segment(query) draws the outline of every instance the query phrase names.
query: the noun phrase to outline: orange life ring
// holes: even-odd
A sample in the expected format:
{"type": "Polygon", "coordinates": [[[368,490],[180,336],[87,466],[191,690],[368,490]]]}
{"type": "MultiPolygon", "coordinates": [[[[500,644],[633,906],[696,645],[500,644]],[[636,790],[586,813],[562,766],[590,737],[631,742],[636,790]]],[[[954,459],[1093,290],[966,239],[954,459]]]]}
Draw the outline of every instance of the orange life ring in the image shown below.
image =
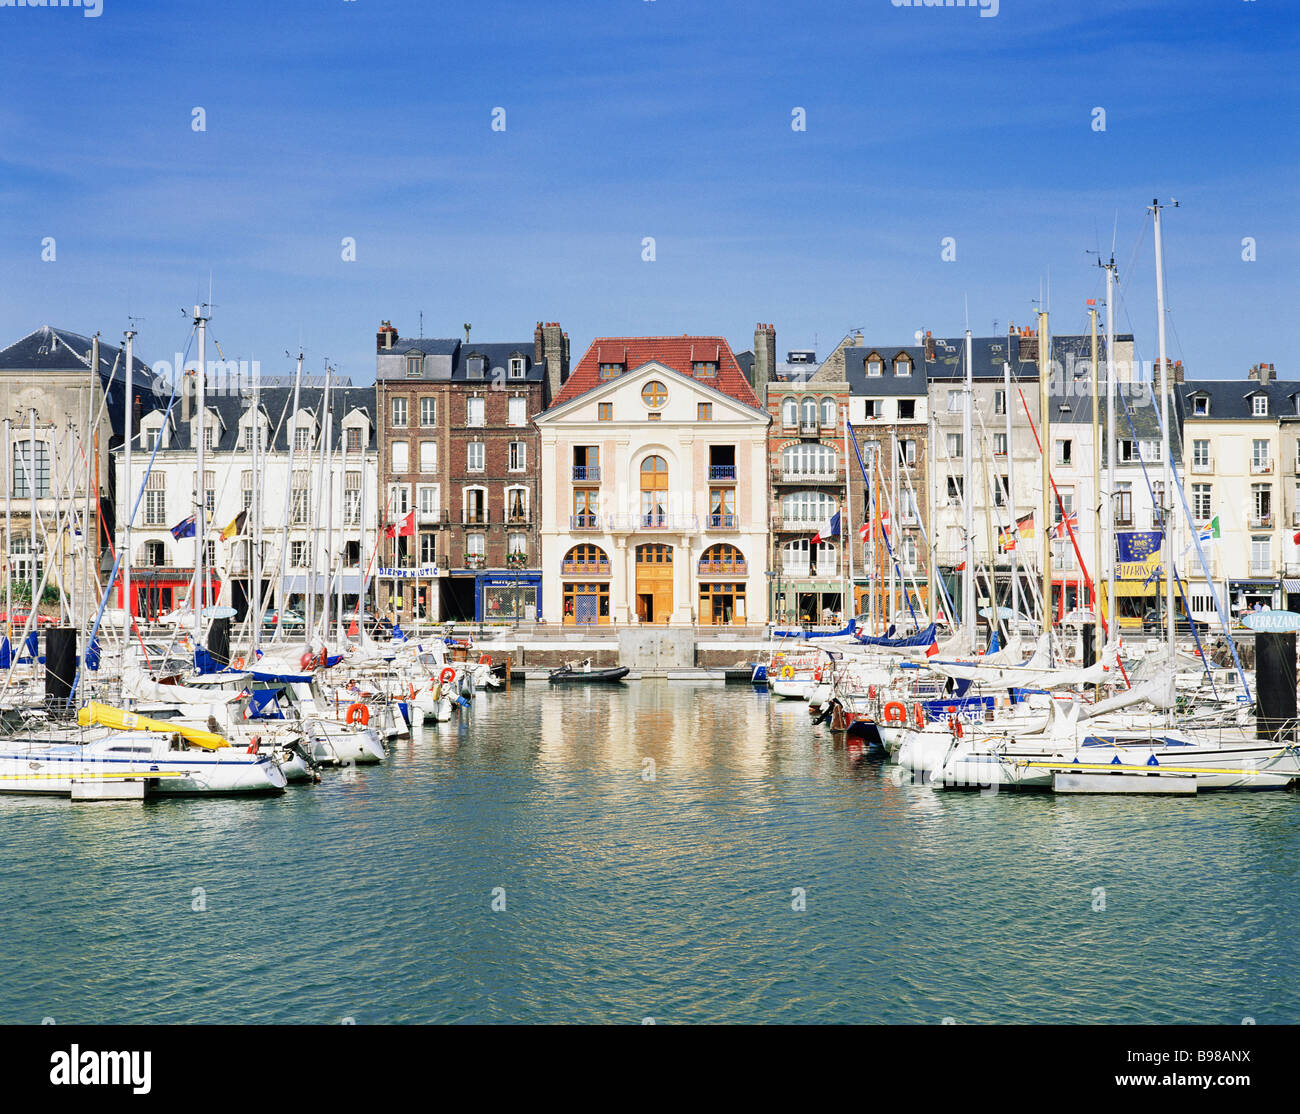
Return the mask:
{"type": "Polygon", "coordinates": [[[438,680],[440,684],[447,685],[454,681],[456,676],[454,668],[450,666],[445,666],[440,672],[438,676],[438,680]]]}
{"type": "Polygon", "coordinates": [[[892,701],[885,704],[882,714],[882,718],[886,724],[902,724],[906,722],[907,716],[905,705],[897,701],[892,701]]]}
{"type": "Polygon", "coordinates": [[[230,666],[231,669],[244,669],[244,658],[236,658],[231,661],[230,666]]]}
{"type": "Polygon", "coordinates": [[[486,665],[490,666],[492,663],[492,659],[489,654],[483,653],[479,660],[479,665],[486,665]]]}
{"type": "Polygon", "coordinates": [[[368,707],[363,703],[357,702],[350,705],[347,709],[345,718],[345,722],[350,725],[355,721],[359,720],[362,726],[368,726],[370,715],[368,707]]]}
{"type": "Polygon", "coordinates": [[[918,730],[923,730],[926,725],[926,718],[922,703],[918,701],[914,706],[914,718],[918,730]]]}

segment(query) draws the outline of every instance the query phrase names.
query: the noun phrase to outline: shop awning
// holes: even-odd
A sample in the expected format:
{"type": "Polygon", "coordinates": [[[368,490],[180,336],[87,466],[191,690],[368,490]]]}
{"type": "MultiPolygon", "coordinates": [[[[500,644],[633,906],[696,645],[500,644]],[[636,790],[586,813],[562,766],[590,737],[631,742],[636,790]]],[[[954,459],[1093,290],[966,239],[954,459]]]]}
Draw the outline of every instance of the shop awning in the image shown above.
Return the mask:
{"type": "Polygon", "coordinates": [[[1282,583],[1284,590],[1290,593],[1300,593],[1300,579],[1283,579],[1282,583]]]}
{"type": "Polygon", "coordinates": [[[1115,597],[1141,597],[1152,596],[1163,591],[1163,581],[1153,581],[1148,584],[1138,581],[1127,581],[1118,580],[1111,582],[1103,582],[1102,588],[1103,592],[1113,586],[1115,597]]]}

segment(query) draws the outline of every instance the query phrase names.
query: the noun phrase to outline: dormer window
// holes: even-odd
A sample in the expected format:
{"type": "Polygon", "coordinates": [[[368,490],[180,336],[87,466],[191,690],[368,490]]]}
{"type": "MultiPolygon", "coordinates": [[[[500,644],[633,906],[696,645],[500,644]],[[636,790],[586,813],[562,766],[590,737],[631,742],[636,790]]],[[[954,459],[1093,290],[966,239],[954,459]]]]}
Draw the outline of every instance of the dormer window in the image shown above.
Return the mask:
{"type": "Polygon", "coordinates": [[[1261,394],[1256,394],[1252,399],[1252,416],[1268,416],[1268,396],[1261,394]]]}
{"type": "Polygon", "coordinates": [[[408,378],[418,378],[422,376],[423,368],[423,358],[422,354],[408,354],[407,361],[406,374],[408,378]]]}
{"type": "Polygon", "coordinates": [[[525,359],[521,356],[512,356],[509,361],[508,373],[510,379],[522,379],[525,375],[525,359]]]}
{"type": "Polygon", "coordinates": [[[624,364],[619,362],[606,362],[599,365],[599,379],[606,380],[614,378],[622,374],[625,369],[624,364]]]}
{"type": "Polygon", "coordinates": [[[473,355],[468,358],[467,370],[468,378],[472,380],[481,380],[485,377],[487,359],[484,355],[473,355]]]}
{"type": "Polygon", "coordinates": [[[1209,413],[1209,401],[1208,396],[1202,395],[1196,395],[1193,400],[1193,412],[1195,416],[1207,416],[1209,413]]]}
{"type": "Polygon", "coordinates": [[[905,355],[899,355],[894,362],[894,374],[899,377],[910,376],[912,368],[912,362],[910,358],[905,355]]]}
{"type": "Polygon", "coordinates": [[[692,365],[693,373],[697,376],[711,377],[717,375],[718,369],[718,364],[714,361],[695,361],[692,365]]]}
{"type": "Polygon", "coordinates": [[[878,353],[873,353],[866,359],[866,373],[868,377],[881,377],[883,374],[883,362],[878,353]]]}

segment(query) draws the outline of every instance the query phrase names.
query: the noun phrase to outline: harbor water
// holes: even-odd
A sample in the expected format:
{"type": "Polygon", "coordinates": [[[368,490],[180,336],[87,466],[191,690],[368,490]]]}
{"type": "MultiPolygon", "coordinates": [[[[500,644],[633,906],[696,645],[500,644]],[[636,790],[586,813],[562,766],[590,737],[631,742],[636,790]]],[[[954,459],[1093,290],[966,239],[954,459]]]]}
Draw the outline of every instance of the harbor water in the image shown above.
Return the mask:
{"type": "Polygon", "coordinates": [[[322,782],[269,799],[160,799],[141,804],[73,804],[61,799],[1,798],[0,925],[9,958],[0,970],[0,1021],[8,1023],[412,1023],[416,1022],[781,1023],[1103,1022],[1286,1023],[1300,1022],[1300,884],[1300,797],[1290,792],[1234,793],[1182,799],[945,793],[898,782],[894,768],[810,725],[806,704],[775,701],[746,687],[644,680],[619,686],[521,686],[477,699],[471,716],[420,729],[379,767],[324,772],[322,782]]]}

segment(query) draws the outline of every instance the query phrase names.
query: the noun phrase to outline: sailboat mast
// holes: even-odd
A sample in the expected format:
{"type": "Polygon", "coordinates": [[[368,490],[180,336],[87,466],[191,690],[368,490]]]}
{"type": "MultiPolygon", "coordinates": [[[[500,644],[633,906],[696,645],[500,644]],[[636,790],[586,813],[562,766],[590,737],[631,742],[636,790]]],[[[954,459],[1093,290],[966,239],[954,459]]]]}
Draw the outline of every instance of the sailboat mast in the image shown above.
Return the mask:
{"type": "MultiPolygon", "coordinates": [[[[12,571],[13,567],[12,526],[12,498],[13,476],[9,475],[5,493],[5,581],[6,635],[12,624],[12,571]]],[[[11,472],[13,465],[13,456],[11,446],[11,419],[7,416],[4,420],[5,448],[4,462],[6,470],[11,472]]]]}
{"type": "Polygon", "coordinates": [[[962,593],[962,621],[965,628],[969,651],[974,654],[977,649],[975,622],[973,569],[974,565],[972,475],[973,345],[971,329],[965,330],[965,376],[963,392],[962,442],[963,474],[964,551],[962,593]]]}
{"type": "Polygon", "coordinates": [[[250,663],[255,663],[260,646],[263,615],[261,590],[262,568],[262,491],[264,459],[260,395],[260,366],[254,361],[252,366],[253,382],[253,412],[252,419],[253,441],[251,512],[252,522],[247,525],[248,544],[251,548],[249,566],[252,581],[247,596],[251,604],[252,623],[250,663]]]}
{"type": "Polygon", "coordinates": [[[1095,305],[1089,308],[1090,317],[1092,428],[1094,497],[1095,511],[1093,585],[1092,599],[1096,660],[1100,660],[1103,643],[1103,630],[1098,592],[1098,582],[1101,575],[1103,516],[1104,501],[1101,490],[1101,463],[1099,429],[1099,392],[1097,313],[1095,305]]]}
{"type": "Polygon", "coordinates": [[[1010,603],[1014,617],[1012,621],[1018,625],[1020,612],[1018,573],[1018,552],[1019,546],[1017,512],[1015,497],[1015,485],[1010,392],[1011,388],[1011,371],[1009,362],[1004,360],[1004,411],[1007,465],[1007,498],[1010,521],[1008,535],[1012,541],[1010,568],[1011,582],[1010,603]]]}
{"type": "Polygon", "coordinates": [[[206,604],[206,479],[205,475],[206,373],[206,325],[208,318],[203,314],[201,306],[196,305],[192,311],[198,334],[198,364],[195,374],[197,431],[196,440],[196,478],[197,504],[195,516],[195,555],[196,587],[193,600],[195,645],[203,641],[202,619],[206,604]]]}
{"type": "Polygon", "coordinates": [[[1151,207],[1154,218],[1154,235],[1157,311],[1158,355],[1161,372],[1160,382],[1162,423],[1163,485],[1160,511],[1165,571],[1166,636],[1171,657],[1175,648],[1175,627],[1173,573],[1172,498],[1172,477],[1168,371],[1166,350],[1161,213],[1162,207],[1155,198],[1151,207]]]}
{"type": "Polygon", "coordinates": [[[133,475],[133,339],[136,331],[129,329],[124,334],[125,369],[124,426],[123,458],[124,468],[124,482],[121,487],[125,511],[122,540],[122,554],[123,663],[129,646],[132,620],[131,609],[132,534],[133,502],[129,494],[134,490],[133,475]]]}
{"type": "Polygon", "coordinates": [[[1045,311],[1038,311],[1038,359],[1040,394],[1042,497],[1043,516],[1040,530],[1042,541],[1042,632],[1050,635],[1052,624],[1052,581],[1051,558],[1051,478],[1050,399],[1051,351],[1049,329],[1049,314],[1045,311]]]}
{"type": "Polygon", "coordinates": [[[901,520],[898,503],[898,444],[896,430],[891,429],[891,523],[893,556],[889,563],[889,601],[886,618],[887,626],[898,611],[896,577],[896,567],[898,563],[898,546],[897,542],[901,520]]]}
{"type": "Polygon", "coordinates": [[[1114,638],[1117,628],[1116,568],[1117,554],[1117,533],[1115,519],[1116,469],[1115,421],[1117,384],[1114,357],[1113,302],[1116,265],[1113,257],[1103,266],[1106,271],[1106,329],[1107,409],[1106,444],[1108,513],[1105,517],[1108,532],[1107,567],[1110,574],[1107,583],[1108,626],[1114,638]]]}
{"type": "Polygon", "coordinates": [[[856,614],[856,602],[854,598],[854,549],[851,507],[851,485],[849,481],[849,425],[850,411],[847,402],[842,408],[844,427],[843,459],[845,484],[845,510],[843,516],[841,546],[847,559],[847,590],[842,600],[842,614],[850,623],[856,614]]]}

